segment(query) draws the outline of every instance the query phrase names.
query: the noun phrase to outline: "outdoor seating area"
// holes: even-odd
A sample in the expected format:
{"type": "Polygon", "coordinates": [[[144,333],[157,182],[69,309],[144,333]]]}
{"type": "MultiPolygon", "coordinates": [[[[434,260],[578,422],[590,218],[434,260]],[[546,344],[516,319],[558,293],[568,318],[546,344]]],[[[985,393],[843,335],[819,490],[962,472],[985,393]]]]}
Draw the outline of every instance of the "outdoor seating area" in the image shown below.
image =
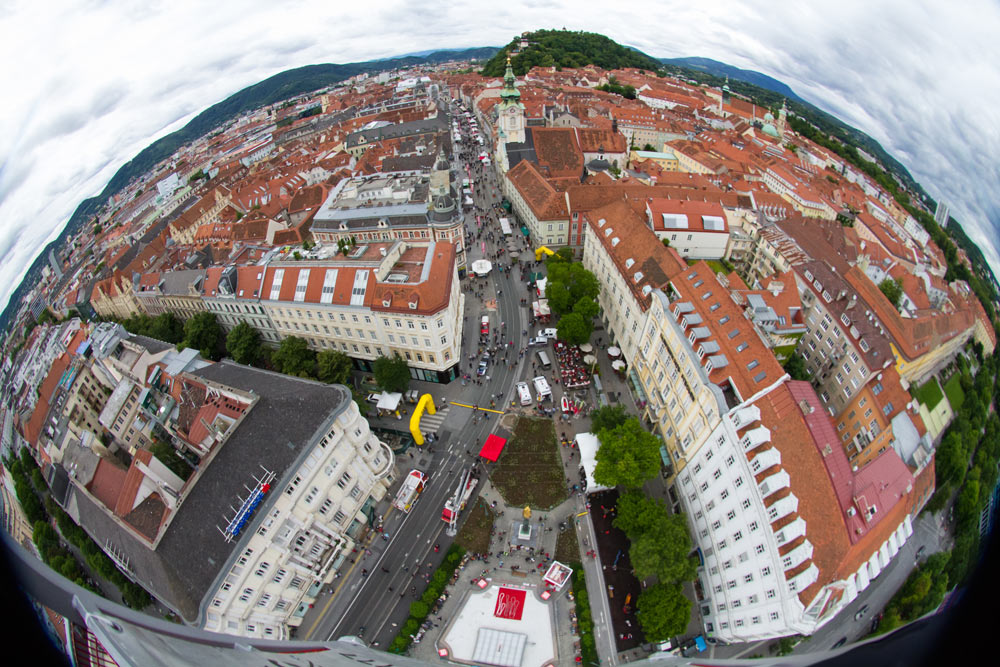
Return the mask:
{"type": "Polygon", "coordinates": [[[578,346],[567,344],[561,341],[555,341],[555,354],[559,364],[560,380],[565,389],[575,389],[587,387],[591,384],[590,370],[584,360],[584,354],[578,346]]]}

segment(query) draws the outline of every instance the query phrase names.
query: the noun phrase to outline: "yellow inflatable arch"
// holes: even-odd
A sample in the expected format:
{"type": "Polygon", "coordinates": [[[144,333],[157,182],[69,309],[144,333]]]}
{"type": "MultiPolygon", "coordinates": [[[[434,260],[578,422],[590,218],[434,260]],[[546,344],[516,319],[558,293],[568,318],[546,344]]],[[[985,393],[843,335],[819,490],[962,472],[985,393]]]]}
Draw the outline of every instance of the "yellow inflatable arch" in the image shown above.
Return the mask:
{"type": "Polygon", "coordinates": [[[428,393],[424,393],[420,398],[410,419],[410,423],[409,427],[414,440],[417,445],[423,445],[425,440],[419,428],[420,422],[420,418],[426,408],[429,414],[434,415],[436,411],[432,396],[428,393]]]}

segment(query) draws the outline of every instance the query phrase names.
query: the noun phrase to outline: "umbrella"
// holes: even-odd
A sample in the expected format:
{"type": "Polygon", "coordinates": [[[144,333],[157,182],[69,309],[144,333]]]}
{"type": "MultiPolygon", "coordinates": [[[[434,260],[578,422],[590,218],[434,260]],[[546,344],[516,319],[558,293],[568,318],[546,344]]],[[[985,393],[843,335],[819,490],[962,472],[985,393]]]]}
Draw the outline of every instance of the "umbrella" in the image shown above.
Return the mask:
{"type": "Polygon", "coordinates": [[[488,274],[492,269],[492,265],[490,261],[483,259],[473,261],[472,265],[472,269],[476,274],[480,276],[484,276],[488,274]]]}
{"type": "Polygon", "coordinates": [[[612,368],[617,371],[618,370],[624,369],[626,366],[625,362],[624,362],[620,360],[615,360],[612,364],[612,368]]]}
{"type": "Polygon", "coordinates": [[[608,348],[607,352],[609,356],[613,357],[617,357],[621,354],[621,350],[617,347],[613,346],[613,347],[608,348]]]}
{"type": "Polygon", "coordinates": [[[593,349],[592,345],[588,343],[586,343],[579,346],[580,351],[587,353],[591,352],[593,349]]]}
{"type": "Polygon", "coordinates": [[[587,355],[583,357],[583,362],[586,364],[593,364],[597,362],[597,358],[595,356],[591,355],[587,355]]]}

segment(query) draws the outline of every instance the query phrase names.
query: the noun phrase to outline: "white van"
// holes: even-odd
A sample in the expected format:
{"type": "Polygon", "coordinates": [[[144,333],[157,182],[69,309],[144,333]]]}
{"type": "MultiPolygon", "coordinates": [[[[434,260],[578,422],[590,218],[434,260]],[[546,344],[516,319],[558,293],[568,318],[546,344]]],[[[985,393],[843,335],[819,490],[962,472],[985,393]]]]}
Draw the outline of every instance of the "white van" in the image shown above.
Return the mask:
{"type": "Polygon", "coordinates": [[[542,350],[537,350],[535,355],[540,365],[546,370],[551,370],[551,362],[546,352],[542,350]]]}
{"type": "Polygon", "coordinates": [[[538,396],[538,401],[551,400],[552,396],[551,389],[545,377],[541,376],[533,378],[533,382],[535,390],[538,396]]]}
{"type": "Polygon", "coordinates": [[[532,397],[527,383],[523,382],[518,382],[516,386],[521,406],[527,406],[532,404],[532,397]]]}

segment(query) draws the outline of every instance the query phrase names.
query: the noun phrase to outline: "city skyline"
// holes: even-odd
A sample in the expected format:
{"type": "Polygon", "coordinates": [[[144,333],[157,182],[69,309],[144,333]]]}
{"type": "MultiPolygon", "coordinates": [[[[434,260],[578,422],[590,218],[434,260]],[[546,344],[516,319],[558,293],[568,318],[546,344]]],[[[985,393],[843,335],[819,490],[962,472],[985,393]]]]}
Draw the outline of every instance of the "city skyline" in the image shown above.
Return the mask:
{"type": "Polygon", "coordinates": [[[3,168],[0,172],[0,301],[4,306],[40,250],[57,236],[81,200],[99,193],[113,174],[152,141],[180,128],[198,113],[236,91],[286,69],[314,63],[363,61],[427,49],[502,45],[524,30],[553,26],[596,31],[658,57],[704,56],[765,73],[786,83],[802,97],[868,133],[904,164],[932,196],[945,200],[996,271],[1000,258],[992,241],[1000,227],[1000,211],[989,195],[1000,183],[988,160],[1000,147],[998,115],[1000,88],[988,54],[999,49],[989,38],[1000,21],[1000,9],[989,3],[965,4],[959,13],[940,6],[838,4],[836,8],[782,14],[777,7],[767,16],[743,2],[708,8],[639,4],[627,14],[598,16],[599,6],[557,3],[540,10],[522,2],[494,9],[488,26],[478,27],[482,8],[457,4],[443,11],[446,27],[416,7],[385,1],[363,17],[331,14],[329,7],[306,2],[286,12],[263,6],[234,15],[225,3],[212,13],[190,3],[138,14],[116,2],[63,13],[36,7],[15,8],[2,20],[16,37],[5,44],[7,60],[32,64],[6,73],[11,102],[1,115],[3,168]],[[634,13],[646,13],[644,24],[662,26],[662,38],[635,33],[634,13]],[[167,34],[179,41],[160,50],[148,47],[167,34]],[[94,48],[94,37],[114,35],[107,48],[94,48]],[[304,20],[317,27],[304,36],[298,27],[304,20]],[[43,24],[48,40],[38,40],[43,24]],[[371,40],[377,31],[388,39],[371,40]]]}

